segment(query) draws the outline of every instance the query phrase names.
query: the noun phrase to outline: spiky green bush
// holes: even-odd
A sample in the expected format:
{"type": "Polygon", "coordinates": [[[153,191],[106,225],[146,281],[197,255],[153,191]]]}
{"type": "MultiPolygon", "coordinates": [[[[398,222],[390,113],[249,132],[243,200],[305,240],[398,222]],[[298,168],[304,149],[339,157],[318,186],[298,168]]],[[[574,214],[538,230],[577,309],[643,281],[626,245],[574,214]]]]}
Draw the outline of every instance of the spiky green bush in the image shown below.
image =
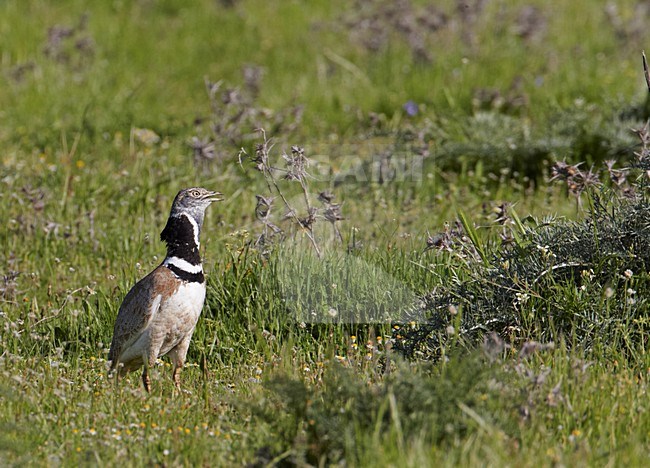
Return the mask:
{"type": "Polygon", "coordinates": [[[641,133],[643,147],[632,167],[615,171],[610,163],[604,172],[618,183],[605,188],[596,172],[560,163],[556,167],[556,175],[566,181],[568,188],[579,200],[586,199],[585,216],[577,222],[554,218],[537,219],[529,217],[522,222],[513,211],[500,220],[511,227],[500,227],[501,244],[485,242],[466,219],[457,229],[430,241],[432,246],[449,250],[458,258],[452,278],[424,297],[418,314],[429,314],[427,323],[401,331],[397,341],[398,347],[410,355],[421,354],[431,357],[439,357],[448,343],[459,342],[469,345],[477,342],[488,332],[495,331],[513,343],[532,336],[539,340],[565,340],[588,349],[599,346],[636,355],[645,347],[648,304],[646,297],[650,286],[647,270],[650,265],[650,199],[647,189],[647,172],[637,172],[634,168],[645,168],[648,157],[647,132],[645,128],[641,133]]]}

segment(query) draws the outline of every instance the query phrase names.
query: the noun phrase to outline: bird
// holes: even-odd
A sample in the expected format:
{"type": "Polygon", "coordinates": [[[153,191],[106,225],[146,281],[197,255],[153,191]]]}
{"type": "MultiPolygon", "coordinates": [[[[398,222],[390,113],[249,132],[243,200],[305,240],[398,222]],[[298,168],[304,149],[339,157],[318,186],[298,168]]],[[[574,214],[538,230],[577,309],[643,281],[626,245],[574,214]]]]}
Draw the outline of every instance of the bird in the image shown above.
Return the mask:
{"type": "Polygon", "coordinates": [[[108,359],[111,363],[109,372],[116,372],[116,379],[143,366],[142,382],[146,391],[151,392],[150,369],[159,357],[168,355],[173,365],[172,379],[176,388],[180,391],[180,372],[185,362],[190,342],[203,307],[206,294],[205,276],[199,251],[201,230],[206,210],[213,202],[224,200],[221,193],[197,187],[180,190],[173,201],[169,218],[159,237],[167,246],[167,254],[162,263],[133,286],[123,299],[116,318],[108,359]]]}

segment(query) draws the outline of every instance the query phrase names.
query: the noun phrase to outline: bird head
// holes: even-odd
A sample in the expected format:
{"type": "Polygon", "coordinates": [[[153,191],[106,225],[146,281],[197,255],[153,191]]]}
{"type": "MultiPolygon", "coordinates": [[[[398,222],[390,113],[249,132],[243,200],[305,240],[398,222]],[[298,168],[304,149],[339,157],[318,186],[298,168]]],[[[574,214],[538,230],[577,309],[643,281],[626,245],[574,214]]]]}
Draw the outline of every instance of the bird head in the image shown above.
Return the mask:
{"type": "Polygon", "coordinates": [[[205,212],[209,205],[214,202],[223,200],[223,195],[218,192],[208,190],[204,188],[198,188],[194,187],[181,190],[176,196],[172,205],[170,216],[179,216],[184,214],[192,217],[197,223],[200,228],[202,226],[205,212]]]}

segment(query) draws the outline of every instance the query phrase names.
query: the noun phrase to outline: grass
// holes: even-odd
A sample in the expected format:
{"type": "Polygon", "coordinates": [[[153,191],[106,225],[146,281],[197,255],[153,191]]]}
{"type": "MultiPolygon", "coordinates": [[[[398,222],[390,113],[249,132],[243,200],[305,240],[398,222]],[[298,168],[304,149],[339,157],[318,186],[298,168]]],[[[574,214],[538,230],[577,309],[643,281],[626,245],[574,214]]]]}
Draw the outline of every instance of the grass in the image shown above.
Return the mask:
{"type": "MultiPolygon", "coordinates": [[[[553,161],[582,162],[581,171],[615,157],[618,169],[633,161],[639,142],[630,131],[649,117],[639,55],[648,34],[636,24],[636,1],[620,2],[617,13],[592,5],[539,2],[476,2],[463,14],[452,1],[440,3],[441,15],[420,2],[319,2],[285,2],[275,7],[256,0],[184,2],[7,1],[0,10],[0,161],[0,266],[0,461],[4,465],[371,465],[444,466],[467,465],[645,465],[649,447],[646,270],[643,178],[627,177],[639,196],[635,206],[601,174],[605,187],[583,193],[578,204],[570,188],[550,181],[553,161]],[[176,190],[195,184],[217,189],[228,196],[209,210],[201,239],[209,292],[182,377],[183,394],[175,393],[166,360],[156,366],[152,395],[146,395],[136,374],[117,384],[107,380],[107,349],[119,303],[132,284],[160,262],[165,252],[158,238],[176,190]],[[344,242],[337,242],[328,223],[316,223],[313,232],[323,254],[319,259],[304,232],[291,228],[276,204],[273,221],[285,229],[285,239],[264,250],[253,245],[264,227],[255,218],[256,194],[268,195],[268,186],[249,161],[237,162],[240,145],[254,155],[261,124],[273,140],[272,165],[282,164],[281,154],[297,143],[314,162],[305,189],[313,201],[321,191],[332,191],[345,219],[337,222],[344,242]],[[534,280],[547,269],[537,244],[547,242],[551,250],[590,267],[534,280]],[[240,101],[209,100],[204,79],[237,89],[240,101]],[[193,136],[216,144],[219,159],[194,155],[190,143],[193,136]],[[507,326],[467,334],[465,329],[497,317],[507,326]],[[636,234],[625,255],[615,249],[618,232],[636,234]],[[615,193],[597,218],[594,196],[615,193]],[[399,340],[427,338],[405,354],[399,340]],[[226,131],[222,125],[242,110],[246,114],[226,131]],[[261,78],[243,76],[244,69],[261,71],[261,78]],[[500,245],[505,234],[517,236],[507,247],[500,245]],[[529,23],[520,19],[529,5],[529,23]]],[[[303,191],[292,181],[278,180],[284,195],[302,211],[303,191]]]]}

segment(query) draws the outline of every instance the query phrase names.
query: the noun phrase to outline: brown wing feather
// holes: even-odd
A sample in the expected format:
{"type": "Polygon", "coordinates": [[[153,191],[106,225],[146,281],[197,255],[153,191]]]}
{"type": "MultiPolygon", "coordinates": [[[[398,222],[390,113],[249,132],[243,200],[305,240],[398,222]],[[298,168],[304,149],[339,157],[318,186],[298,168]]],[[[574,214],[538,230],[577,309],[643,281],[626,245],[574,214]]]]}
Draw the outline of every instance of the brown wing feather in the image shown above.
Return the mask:
{"type": "Polygon", "coordinates": [[[108,358],[112,363],[112,368],[117,367],[119,357],[125,347],[132,342],[143,332],[150,320],[157,310],[152,310],[151,306],[157,295],[167,296],[176,290],[178,286],[173,275],[170,270],[163,266],[159,266],[148,275],[140,280],[126,295],[120,307],[114,327],[114,333],[108,358]]]}

